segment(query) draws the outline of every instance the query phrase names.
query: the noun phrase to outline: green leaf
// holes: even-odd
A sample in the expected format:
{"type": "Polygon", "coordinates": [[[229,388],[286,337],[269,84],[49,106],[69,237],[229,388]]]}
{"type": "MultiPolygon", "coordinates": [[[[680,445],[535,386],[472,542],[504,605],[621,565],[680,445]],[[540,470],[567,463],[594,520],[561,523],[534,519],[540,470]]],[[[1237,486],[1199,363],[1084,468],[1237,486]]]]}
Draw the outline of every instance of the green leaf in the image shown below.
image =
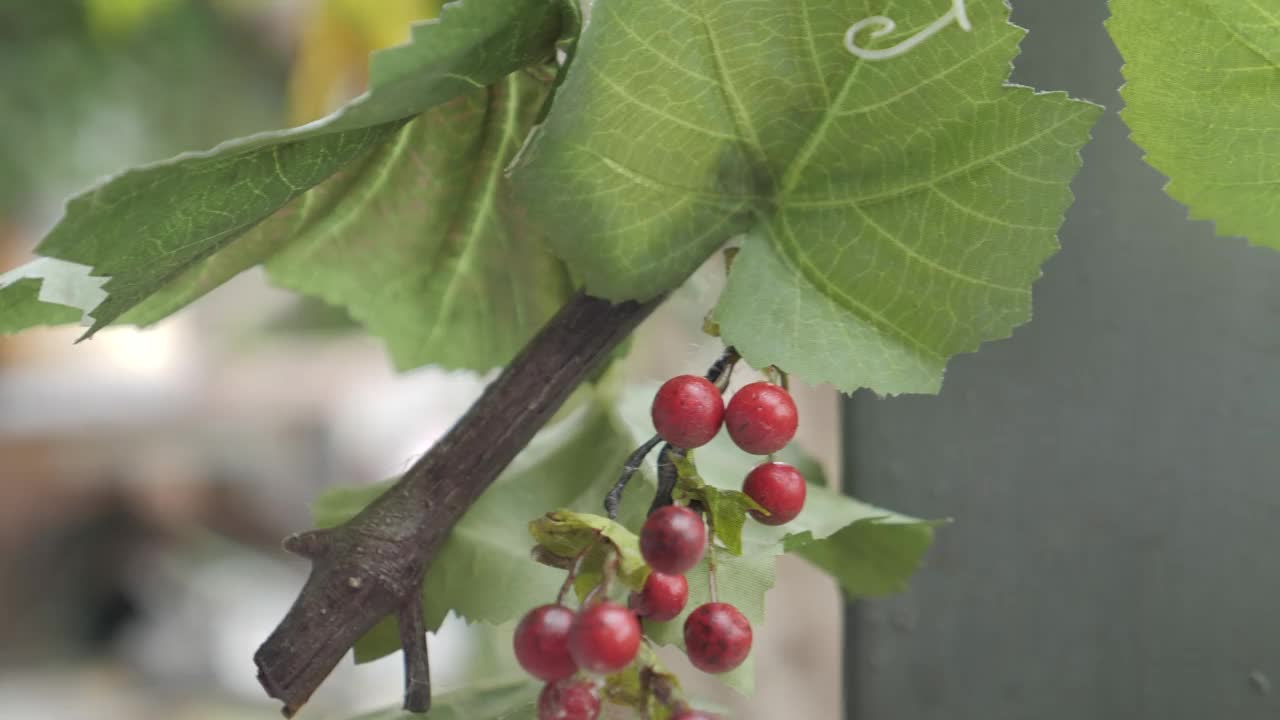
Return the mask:
{"type": "Polygon", "coordinates": [[[0,333],[12,333],[30,327],[78,322],[83,314],[78,308],[101,299],[104,295],[98,287],[102,280],[89,277],[89,267],[43,257],[0,275],[0,333]]]}
{"type": "Polygon", "coordinates": [[[536,701],[542,685],[525,676],[506,680],[482,682],[465,688],[436,696],[433,700],[431,711],[425,715],[415,714],[396,708],[392,708],[359,716],[356,720],[527,720],[536,714],[536,701]]]}
{"type": "Polygon", "coordinates": [[[548,251],[544,238],[525,226],[501,171],[514,156],[547,97],[551,75],[540,69],[513,73],[489,88],[473,89],[406,124],[391,140],[267,219],[227,249],[190,270],[125,319],[146,324],[162,319],[250,266],[264,262],[274,283],[346,308],[355,319],[384,340],[395,366],[403,370],[431,363],[447,367],[486,370],[506,363],[571,293],[571,285],[561,263],[548,251]]]}
{"type": "Polygon", "coordinates": [[[349,309],[353,317],[384,340],[396,367],[406,369],[432,363],[447,367],[485,370],[505,364],[570,295],[572,288],[562,264],[550,253],[543,237],[529,229],[511,199],[509,182],[501,174],[524,140],[547,95],[549,78],[518,71],[488,89],[471,91],[413,121],[365,161],[305,197],[326,193],[311,214],[303,204],[295,217],[274,218],[255,230],[256,238],[280,248],[266,266],[273,282],[349,309]]]}
{"type": "MultiPolygon", "coordinates": [[[[561,510],[548,513],[529,522],[529,532],[536,543],[562,558],[575,558],[589,547],[595,547],[601,535],[607,539],[616,550],[619,560],[618,576],[631,590],[640,591],[650,571],[640,552],[638,536],[619,523],[599,515],[561,510]]],[[[606,559],[602,553],[597,562],[602,562],[606,559]]]]}
{"type": "Polygon", "coordinates": [[[884,393],[937,391],[946,358],[1008,333],[1030,315],[1030,285],[1056,246],[1055,232],[1070,198],[1068,182],[1079,167],[1078,152],[1101,108],[1004,83],[1022,31],[1008,24],[1005,2],[974,3],[969,10],[972,32],[950,24],[899,57],[878,61],[857,59],[845,46],[846,29],[861,19],[890,14],[898,30],[856,40],[880,49],[903,41],[943,17],[951,4],[942,0],[728,0],[686,3],[598,0],[555,105],[515,172],[517,182],[534,218],[554,231],[553,246],[593,293],[615,300],[652,297],[678,285],[728,238],[749,234],[715,315],[723,337],[757,367],[774,364],[812,382],[829,382],[844,390],[867,386],[884,393]]]}
{"type": "Polygon", "coordinates": [[[699,474],[690,451],[686,457],[677,456],[672,460],[678,471],[678,479],[674,494],[675,499],[698,502],[710,515],[710,526],[725,548],[734,555],[741,555],[743,551],[742,535],[748,512],[754,510],[768,514],[767,510],[741,491],[719,488],[705,483],[699,474]]]}
{"type": "Polygon", "coordinates": [[[663,683],[673,690],[675,698],[683,699],[680,680],[675,675],[665,671],[660,660],[649,644],[642,644],[635,660],[623,670],[606,676],[600,690],[602,700],[615,706],[635,708],[645,720],[669,720],[673,714],[670,708],[660,702],[654,701],[653,683],[663,683]],[[650,684],[646,685],[646,678],[650,684]]]}
{"type": "Polygon", "coordinates": [[[1254,243],[1280,249],[1280,91],[1280,6],[1260,0],[1198,0],[1170,4],[1153,0],[1112,0],[1108,28],[1124,59],[1123,118],[1132,131],[1132,138],[1145,152],[1148,163],[1169,177],[1168,194],[1189,207],[1192,219],[1214,221],[1219,235],[1243,235],[1254,243]]]}
{"type": "MultiPolygon", "coordinates": [[[[290,130],[259,134],[122,174],[69,201],[65,216],[37,248],[39,254],[91,266],[108,296],[98,305],[81,307],[93,317],[89,336],[173,283],[196,285],[193,292],[173,289],[185,302],[251,264],[237,258],[215,258],[223,250],[260,262],[264,249],[257,243],[236,247],[245,232],[324,180],[388,140],[407,137],[398,134],[404,124],[422,112],[494,82],[516,70],[547,58],[562,29],[562,0],[533,0],[517,3],[500,0],[463,0],[446,6],[439,20],[415,24],[410,43],[372,55],[370,70],[370,91],[327,119],[290,130]]],[[[390,299],[403,292],[404,278],[387,278],[388,284],[375,290],[390,299]]],[[[287,214],[304,222],[318,219],[304,212],[303,200],[287,214]]],[[[480,178],[469,187],[474,190],[493,189],[493,183],[480,178]]],[[[500,142],[488,152],[500,156],[507,146],[500,142]]],[[[341,209],[358,209],[362,194],[341,209]]],[[[456,239],[466,240],[468,225],[463,224],[456,239]]],[[[419,257],[412,267],[431,269],[419,257]]],[[[372,312],[363,306],[352,309],[367,315],[372,312]]],[[[155,308],[141,315],[155,320],[155,308]]],[[[346,262],[355,263],[360,259],[343,256],[346,262]]]]}
{"type": "MultiPolygon", "coordinates": [[[[794,552],[832,576],[850,597],[869,597],[885,595],[905,591],[909,576],[919,567],[922,557],[933,541],[933,529],[938,523],[915,522],[894,514],[873,519],[865,519],[846,526],[820,540],[814,540],[810,532],[792,533],[784,541],[787,552],[794,552]]],[[[815,498],[831,511],[849,514],[875,510],[854,501],[829,493],[822,493],[825,497],[815,498]],[[848,503],[848,507],[838,508],[841,503],[848,503]]]]}

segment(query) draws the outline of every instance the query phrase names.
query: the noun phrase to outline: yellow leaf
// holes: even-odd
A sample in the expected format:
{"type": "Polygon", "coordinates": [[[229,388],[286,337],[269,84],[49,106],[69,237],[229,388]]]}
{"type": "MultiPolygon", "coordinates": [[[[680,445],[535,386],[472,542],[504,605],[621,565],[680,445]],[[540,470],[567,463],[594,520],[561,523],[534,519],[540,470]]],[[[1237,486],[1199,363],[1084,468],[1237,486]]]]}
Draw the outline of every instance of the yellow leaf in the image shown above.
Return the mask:
{"type": "Polygon", "coordinates": [[[92,35],[101,39],[126,34],[143,24],[151,18],[169,11],[178,4],[178,0],[85,0],[85,13],[86,21],[92,35]]]}

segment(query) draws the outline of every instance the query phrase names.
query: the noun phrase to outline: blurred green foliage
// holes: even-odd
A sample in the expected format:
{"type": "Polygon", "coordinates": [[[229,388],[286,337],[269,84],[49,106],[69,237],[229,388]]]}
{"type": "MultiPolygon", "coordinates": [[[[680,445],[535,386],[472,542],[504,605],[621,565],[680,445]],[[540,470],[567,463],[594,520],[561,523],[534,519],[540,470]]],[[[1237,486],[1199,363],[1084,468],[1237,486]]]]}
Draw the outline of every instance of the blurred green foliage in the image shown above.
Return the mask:
{"type": "Polygon", "coordinates": [[[229,12],[225,3],[191,0],[104,2],[93,0],[1,0],[0,5],[0,220],[47,224],[59,210],[63,198],[101,176],[141,162],[155,161],[185,150],[208,148],[220,140],[280,125],[283,117],[289,55],[272,47],[269,24],[259,21],[271,3],[260,3],[257,13],[229,12]]]}

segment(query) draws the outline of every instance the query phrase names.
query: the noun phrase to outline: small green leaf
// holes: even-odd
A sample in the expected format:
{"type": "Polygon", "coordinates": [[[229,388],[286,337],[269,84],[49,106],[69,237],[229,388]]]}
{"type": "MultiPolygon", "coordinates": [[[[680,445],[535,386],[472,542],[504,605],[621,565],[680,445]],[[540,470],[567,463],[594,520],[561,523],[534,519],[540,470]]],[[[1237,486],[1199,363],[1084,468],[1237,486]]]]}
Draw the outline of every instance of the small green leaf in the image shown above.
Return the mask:
{"type": "MultiPolygon", "coordinates": [[[[909,576],[919,567],[922,557],[933,541],[934,523],[905,522],[888,517],[855,522],[820,540],[815,541],[809,532],[789,535],[785,540],[786,551],[799,555],[835,578],[849,597],[869,597],[885,595],[905,591],[909,576]],[[898,526],[886,532],[886,523],[898,526]]],[[[840,502],[840,498],[813,498],[834,505],[840,502]]]]}
{"type": "MultiPolygon", "coordinates": [[[[90,281],[99,282],[107,297],[95,305],[80,306],[93,320],[89,336],[168,287],[170,304],[178,307],[265,256],[260,244],[237,245],[244,233],[338,171],[398,135],[404,124],[424,111],[499,80],[518,69],[547,59],[562,30],[563,0],[533,0],[517,3],[500,0],[461,0],[446,6],[440,19],[414,25],[410,43],[373,54],[370,64],[370,91],[326,119],[290,130],[265,133],[225,143],[208,152],[185,154],[170,160],[124,173],[69,201],[65,216],[36,249],[39,254],[93,267],[90,281]],[[225,250],[237,257],[218,257],[225,250]]],[[[316,220],[297,205],[290,213],[296,221],[316,220]]],[[[391,278],[379,291],[393,295],[400,290],[391,278]]],[[[153,321],[159,314],[154,306],[139,315],[153,321]]],[[[358,210],[363,193],[344,209],[358,210]]]]}
{"type": "Polygon", "coordinates": [[[767,512],[748,496],[737,490],[718,489],[707,485],[703,491],[704,501],[711,514],[715,535],[725,546],[728,551],[735,555],[741,555],[743,551],[742,535],[749,510],[767,512]]]}
{"type": "Polygon", "coordinates": [[[617,706],[636,708],[646,720],[668,720],[673,714],[668,706],[653,700],[652,684],[656,682],[664,683],[679,694],[681,685],[678,677],[665,671],[650,645],[642,644],[636,659],[622,671],[606,676],[600,693],[603,700],[617,706]]]}
{"type": "Polygon", "coordinates": [[[1247,237],[1253,243],[1280,249],[1280,83],[1280,9],[1273,0],[1200,0],[1170,3],[1159,0],[1112,0],[1108,29],[1124,59],[1123,118],[1132,131],[1132,138],[1145,152],[1146,161],[1170,178],[1166,193],[1189,207],[1192,219],[1214,221],[1219,235],[1247,237]]]}
{"type": "MultiPolygon", "coordinates": [[[[562,510],[545,514],[529,523],[529,532],[537,543],[553,553],[565,558],[574,558],[588,548],[596,545],[602,536],[612,544],[619,558],[619,577],[630,589],[638,591],[642,588],[649,573],[649,569],[640,552],[638,536],[618,523],[600,515],[562,510]]],[[[595,563],[603,563],[606,559],[606,552],[596,555],[595,563]]],[[[584,569],[594,573],[595,568],[584,564],[584,569]]]]}
{"type": "Polygon", "coordinates": [[[524,676],[500,681],[487,680],[452,692],[442,694],[433,698],[431,711],[427,715],[414,714],[395,707],[362,715],[353,720],[527,720],[536,714],[536,699],[543,685],[524,676]]]}
{"type": "Polygon", "coordinates": [[[0,334],[16,332],[28,328],[44,325],[54,325],[76,322],[82,317],[81,311],[74,307],[42,301],[39,296],[42,289],[41,278],[16,278],[6,281],[4,276],[0,276],[0,334]]]}
{"type": "Polygon", "coordinates": [[[554,248],[592,293],[615,300],[653,297],[679,285],[729,238],[748,235],[715,314],[721,336],[755,366],[776,365],[811,382],[828,382],[845,391],[867,386],[883,393],[936,392],[947,358],[1008,334],[1031,314],[1030,286],[1056,245],[1055,234],[1071,196],[1067,185],[1081,163],[1077,154],[1101,108],[1066,97],[1003,84],[1023,32],[1009,24],[1005,2],[970,3],[968,31],[950,23],[896,58],[863,60],[848,49],[847,31],[857,22],[879,16],[893,19],[853,39],[882,48],[904,41],[936,23],[949,9],[943,0],[869,4],[866,0],[725,0],[674,5],[636,0],[601,0],[594,5],[573,65],[549,115],[522,156],[514,176],[533,218],[553,230],[554,248]]]}
{"type": "Polygon", "coordinates": [[[754,510],[768,514],[766,510],[750,497],[736,490],[722,489],[706,484],[698,473],[691,450],[685,457],[675,456],[672,463],[677,467],[678,479],[674,495],[675,499],[697,503],[709,513],[711,529],[728,551],[736,556],[743,553],[742,534],[748,512],[754,510]]]}

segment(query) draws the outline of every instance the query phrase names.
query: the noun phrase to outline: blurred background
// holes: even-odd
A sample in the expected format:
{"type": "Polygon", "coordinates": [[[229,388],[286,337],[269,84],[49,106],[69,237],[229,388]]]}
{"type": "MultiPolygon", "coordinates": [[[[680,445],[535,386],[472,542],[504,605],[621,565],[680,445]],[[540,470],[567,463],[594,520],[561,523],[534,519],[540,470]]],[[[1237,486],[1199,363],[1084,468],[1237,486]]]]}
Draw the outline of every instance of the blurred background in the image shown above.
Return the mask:
{"type": "MultiPolygon", "coordinates": [[[[325,487],[380,481],[397,473],[444,432],[483,387],[483,377],[428,369],[396,375],[378,342],[353,331],[344,313],[272,288],[258,272],[249,272],[153,329],[113,328],[78,346],[79,327],[47,328],[0,339],[0,717],[4,720],[245,719],[280,716],[256,682],[252,653],[286,611],[305,577],[306,565],[278,550],[284,535],[310,527],[309,503],[325,487]]],[[[20,264],[60,215],[64,200],[108,173],[245,134],[315,120],[363,90],[368,52],[406,40],[410,21],[436,14],[437,0],[5,0],[0,3],[0,273],[20,264]]],[[[783,557],[777,587],[768,598],[770,621],[756,643],[761,688],[751,702],[681,666],[695,693],[730,710],[734,718],[836,718],[841,708],[840,643],[841,601],[833,583],[801,562],[783,557]]],[[[718,266],[704,273],[644,327],[626,371],[635,379],[655,381],[708,366],[719,348],[697,331],[718,290],[718,266]]],[[[357,667],[347,659],[303,712],[303,717],[338,720],[399,702],[402,674],[399,655],[357,667]]],[[[434,681],[441,691],[466,683],[509,641],[451,618],[431,640],[434,681]]],[[[830,478],[839,478],[836,396],[827,390],[801,389],[802,443],[825,460],[830,478]]]]}

